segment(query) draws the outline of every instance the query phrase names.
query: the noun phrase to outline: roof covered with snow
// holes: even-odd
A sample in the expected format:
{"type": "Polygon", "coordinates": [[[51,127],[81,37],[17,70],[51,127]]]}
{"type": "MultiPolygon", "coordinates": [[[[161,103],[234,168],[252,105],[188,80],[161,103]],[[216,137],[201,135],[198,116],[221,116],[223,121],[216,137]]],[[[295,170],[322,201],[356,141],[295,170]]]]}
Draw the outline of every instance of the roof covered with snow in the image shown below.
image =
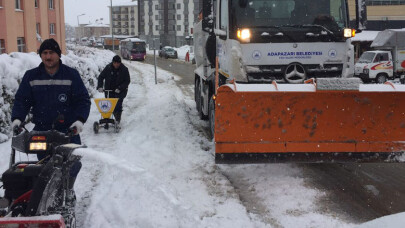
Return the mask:
{"type": "Polygon", "coordinates": [[[380,32],[375,39],[371,45],[371,47],[378,47],[382,48],[397,47],[404,48],[405,46],[405,29],[387,29],[385,30],[380,32]]]}
{"type": "Polygon", "coordinates": [[[373,41],[377,35],[380,31],[363,31],[360,33],[356,33],[355,37],[351,38],[351,41],[354,42],[369,41],[373,41]]]}
{"type": "MultiPolygon", "coordinates": [[[[124,39],[133,37],[134,36],[122,35],[114,35],[114,38],[119,39],[124,39]]],[[[104,36],[100,36],[100,38],[112,38],[112,35],[102,35],[104,36]]]]}
{"type": "Polygon", "coordinates": [[[119,3],[113,3],[112,7],[113,5],[113,7],[122,6],[135,6],[139,5],[137,3],[137,1],[135,1],[133,2],[119,3]]]}
{"type": "Polygon", "coordinates": [[[145,40],[142,40],[138,38],[129,38],[122,40],[124,41],[139,42],[145,42],[145,40]]]}
{"type": "Polygon", "coordinates": [[[110,26],[106,24],[96,23],[91,23],[93,24],[89,24],[83,27],[102,27],[109,28],[110,26]]]}

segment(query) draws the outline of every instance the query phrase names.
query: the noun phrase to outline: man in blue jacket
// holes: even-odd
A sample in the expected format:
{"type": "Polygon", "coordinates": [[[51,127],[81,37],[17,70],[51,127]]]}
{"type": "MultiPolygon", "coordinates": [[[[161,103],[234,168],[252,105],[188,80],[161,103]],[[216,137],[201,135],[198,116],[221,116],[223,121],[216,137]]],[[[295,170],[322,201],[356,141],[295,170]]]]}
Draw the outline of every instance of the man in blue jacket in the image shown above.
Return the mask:
{"type": "MultiPolygon", "coordinates": [[[[38,52],[43,62],[37,67],[26,72],[17,91],[12,112],[12,129],[19,127],[31,109],[33,117],[32,121],[35,125],[34,130],[41,131],[51,130],[54,126],[56,130],[66,133],[69,128],[76,128],[75,134],[71,139],[71,143],[81,144],[81,140],[79,134],[83,129],[83,125],[88,118],[91,104],[88,92],[77,70],[64,65],[60,59],[61,55],[61,50],[57,42],[53,39],[48,39],[43,41],[38,52]],[[60,115],[64,115],[64,122],[53,125],[60,115]]],[[[76,162],[70,171],[71,179],[69,185],[72,190],[75,179],[79,172],[81,167],[81,162],[76,162]]],[[[38,156],[38,160],[44,157],[38,156]]]]}
{"type": "Polygon", "coordinates": [[[33,116],[34,130],[43,131],[52,129],[52,125],[60,114],[64,116],[64,123],[54,125],[55,129],[62,132],[67,132],[69,128],[76,127],[77,131],[75,136],[71,140],[72,143],[81,144],[79,133],[83,130],[83,125],[88,118],[91,104],[88,92],[77,70],[64,65],[60,59],[61,55],[61,51],[57,42],[53,39],[47,39],[42,43],[38,52],[43,62],[37,67],[26,72],[16,94],[12,114],[12,127],[19,126],[25,119],[31,108],[33,116]]]}

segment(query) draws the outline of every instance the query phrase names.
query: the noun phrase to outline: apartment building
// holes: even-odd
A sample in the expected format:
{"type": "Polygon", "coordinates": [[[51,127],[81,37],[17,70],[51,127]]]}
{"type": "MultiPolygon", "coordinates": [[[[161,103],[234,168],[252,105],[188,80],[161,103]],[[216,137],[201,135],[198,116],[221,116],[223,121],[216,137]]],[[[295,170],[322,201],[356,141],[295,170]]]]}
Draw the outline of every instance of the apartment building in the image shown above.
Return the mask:
{"type": "MultiPolygon", "coordinates": [[[[392,29],[405,28],[405,0],[366,0],[367,10],[367,20],[368,18],[367,26],[367,30],[378,30],[378,31],[390,28],[392,29]]],[[[355,0],[349,0],[348,3],[349,4],[350,18],[353,24],[355,20],[355,0]]]]}
{"type": "Polygon", "coordinates": [[[112,10],[110,6],[110,21],[112,24],[112,30],[111,32],[115,35],[120,35],[137,36],[139,35],[138,22],[138,5],[137,1],[133,1],[126,3],[113,3],[112,10]]]}
{"type": "Polygon", "coordinates": [[[75,27],[75,36],[76,40],[80,40],[82,38],[89,38],[91,37],[98,38],[105,35],[111,34],[110,27],[110,25],[101,23],[97,19],[96,22],[88,24],[80,24],[79,27],[75,27]]]}
{"type": "Polygon", "coordinates": [[[190,44],[193,32],[193,24],[197,21],[199,12],[200,12],[202,1],[200,0],[138,0],[139,20],[139,29],[140,38],[145,40],[149,43],[152,43],[152,39],[159,39],[162,46],[174,46],[178,47],[186,44],[190,44]]]}
{"type": "Polygon", "coordinates": [[[37,52],[42,40],[50,38],[54,38],[60,45],[63,53],[66,53],[65,36],[64,5],[64,0],[0,0],[0,54],[4,53],[19,52],[37,52]]]}

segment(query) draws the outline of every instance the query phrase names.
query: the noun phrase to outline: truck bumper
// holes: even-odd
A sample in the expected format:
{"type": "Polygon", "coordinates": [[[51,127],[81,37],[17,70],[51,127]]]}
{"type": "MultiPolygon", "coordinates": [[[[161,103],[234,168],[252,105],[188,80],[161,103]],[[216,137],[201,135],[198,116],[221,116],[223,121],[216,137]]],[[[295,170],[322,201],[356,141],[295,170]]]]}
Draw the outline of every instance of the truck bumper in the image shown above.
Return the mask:
{"type": "Polygon", "coordinates": [[[370,80],[369,74],[366,74],[362,73],[360,74],[355,74],[355,77],[358,77],[362,79],[363,80],[370,80]]]}

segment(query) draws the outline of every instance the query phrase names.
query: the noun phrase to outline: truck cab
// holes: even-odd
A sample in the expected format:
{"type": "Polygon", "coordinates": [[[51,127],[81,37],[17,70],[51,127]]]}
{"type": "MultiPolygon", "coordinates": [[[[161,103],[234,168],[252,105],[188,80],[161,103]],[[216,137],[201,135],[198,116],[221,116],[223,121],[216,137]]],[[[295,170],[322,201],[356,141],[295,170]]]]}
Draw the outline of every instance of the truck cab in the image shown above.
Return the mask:
{"type": "Polygon", "coordinates": [[[355,65],[355,76],[360,77],[364,81],[374,81],[377,83],[383,83],[390,79],[394,79],[393,66],[392,55],[390,51],[366,51],[361,55],[359,59],[355,65]]]}
{"type": "MultiPolygon", "coordinates": [[[[194,26],[194,43],[196,64],[195,77],[195,95],[196,107],[201,119],[208,119],[210,123],[211,135],[213,135],[214,127],[215,96],[218,88],[227,84],[235,83],[240,84],[259,85],[275,83],[303,84],[305,80],[312,78],[348,78],[353,76],[354,68],[354,48],[349,39],[355,35],[355,30],[349,27],[349,12],[347,0],[203,0],[202,20],[194,26]]],[[[366,17],[360,17],[357,28],[359,32],[366,17]]],[[[360,0],[356,0],[356,7],[366,5],[360,0]]],[[[366,10],[360,7],[359,13],[366,10]]]]}

